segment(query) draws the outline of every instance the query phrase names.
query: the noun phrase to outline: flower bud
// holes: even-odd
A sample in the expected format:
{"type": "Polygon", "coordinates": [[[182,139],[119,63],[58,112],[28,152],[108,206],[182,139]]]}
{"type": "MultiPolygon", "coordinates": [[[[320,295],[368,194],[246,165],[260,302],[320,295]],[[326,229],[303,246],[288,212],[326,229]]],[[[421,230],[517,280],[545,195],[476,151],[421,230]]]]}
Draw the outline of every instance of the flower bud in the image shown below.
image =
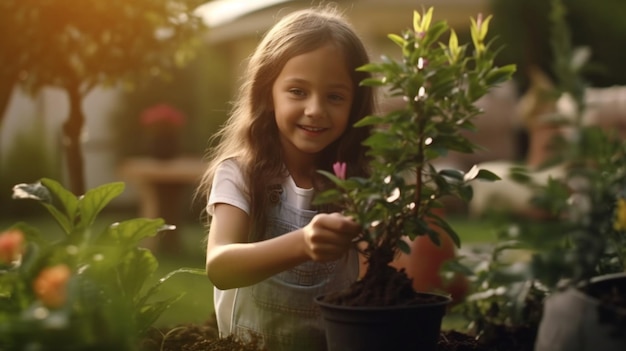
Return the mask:
{"type": "Polygon", "coordinates": [[[340,179],[345,180],[346,178],[346,172],[347,166],[345,162],[335,162],[333,165],[333,170],[336,176],[340,179]]]}

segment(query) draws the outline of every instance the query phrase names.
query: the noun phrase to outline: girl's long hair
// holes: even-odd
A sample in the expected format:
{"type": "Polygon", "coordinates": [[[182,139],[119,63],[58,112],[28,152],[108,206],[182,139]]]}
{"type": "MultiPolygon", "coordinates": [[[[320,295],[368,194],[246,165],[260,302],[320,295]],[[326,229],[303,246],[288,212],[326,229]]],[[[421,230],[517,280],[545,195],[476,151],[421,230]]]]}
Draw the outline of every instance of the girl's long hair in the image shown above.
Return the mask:
{"type": "MultiPolygon", "coordinates": [[[[285,16],[267,32],[251,56],[229,118],[221,130],[212,137],[220,140],[208,153],[209,163],[196,193],[208,199],[216,169],[221,162],[227,159],[235,159],[243,171],[246,188],[242,189],[249,198],[250,204],[251,227],[253,233],[252,240],[259,240],[266,225],[266,210],[269,206],[268,187],[281,182],[287,174],[283,162],[277,127],[271,106],[273,83],[288,60],[294,57],[317,49],[331,42],[343,51],[347,67],[352,76],[355,94],[347,127],[345,133],[322,152],[315,168],[332,172],[332,164],[337,161],[346,162],[348,166],[347,176],[363,176],[367,174],[366,150],[362,143],[369,134],[369,129],[351,127],[356,121],[374,112],[374,95],[371,88],[358,85],[360,81],[369,76],[367,72],[360,72],[355,69],[369,62],[368,54],[362,42],[353,29],[335,7],[325,7],[297,11],[285,16]]],[[[316,190],[324,189],[331,185],[317,174],[313,174],[316,190]]]]}

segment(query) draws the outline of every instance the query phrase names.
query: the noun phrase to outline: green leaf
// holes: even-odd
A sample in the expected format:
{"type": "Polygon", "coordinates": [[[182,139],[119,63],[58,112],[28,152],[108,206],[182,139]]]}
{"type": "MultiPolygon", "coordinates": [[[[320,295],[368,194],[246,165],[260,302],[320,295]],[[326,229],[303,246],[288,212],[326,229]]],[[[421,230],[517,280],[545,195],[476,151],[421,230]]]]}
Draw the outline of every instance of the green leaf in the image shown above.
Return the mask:
{"type": "Polygon", "coordinates": [[[413,29],[416,33],[417,32],[421,31],[421,15],[418,11],[414,10],[413,13],[413,29]]]}
{"type": "Polygon", "coordinates": [[[84,196],[80,198],[78,204],[81,216],[80,220],[84,228],[91,226],[99,213],[103,210],[110,201],[120,195],[123,191],[125,186],[123,182],[117,182],[113,183],[105,184],[90,190],[86,192],[84,196]]]}
{"type": "Polygon", "coordinates": [[[323,170],[318,170],[318,174],[319,173],[323,175],[333,182],[336,185],[340,187],[343,187],[343,182],[345,181],[339,178],[334,174],[323,170]]]}
{"type": "Polygon", "coordinates": [[[358,84],[361,86],[381,86],[385,85],[384,81],[378,78],[368,78],[361,80],[362,81],[358,84]]]}
{"type": "Polygon", "coordinates": [[[442,176],[450,178],[461,181],[463,180],[463,172],[453,169],[446,169],[439,171],[439,173],[442,176]]]}
{"type": "Polygon", "coordinates": [[[120,245],[129,246],[135,245],[142,239],[156,235],[156,233],[162,230],[173,229],[168,226],[164,226],[164,220],[159,218],[155,219],[141,218],[136,218],[112,224],[99,239],[102,242],[106,242],[111,241],[120,245]]]}
{"type": "Polygon", "coordinates": [[[471,186],[467,185],[468,186],[462,186],[458,188],[458,194],[461,199],[465,202],[470,202],[473,197],[473,189],[471,186]]]}
{"type": "Polygon", "coordinates": [[[42,178],[41,182],[61,204],[70,223],[75,223],[75,219],[77,215],[78,204],[78,200],[77,196],[72,193],[68,190],[63,187],[60,183],[54,180],[47,178],[42,178]]]}
{"type": "Polygon", "coordinates": [[[459,236],[455,230],[443,219],[442,218],[437,216],[432,216],[434,217],[430,217],[435,221],[435,224],[445,231],[450,237],[454,243],[456,247],[460,248],[461,244],[461,241],[459,236]]]}
{"type": "Polygon", "coordinates": [[[136,297],[132,300],[138,300],[138,294],[141,290],[145,281],[158,269],[158,262],[157,260],[150,250],[142,248],[135,248],[122,258],[123,260],[118,269],[118,280],[126,296],[136,297]]]}
{"type": "Polygon", "coordinates": [[[485,79],[485,83],[490,86],[492,86],[506,81],[510,79],[516,70],[516,65],[511,64],[502,67],[493,69],[487,73],[485,79]]]}
{"type": "Polygon", "coordinates": [[[384,66],[384,65],[377,63],[368,63],[357,68],[356,70],[358,71],[362,71],[366,72],[375,73],[385,72],[386,70],[384,66]]]}
{"type": "Polygon", "coordinates": [[[354,124],[354,127],[361,127],[375,125],[382,123],[385,119],[383,117],[374,115],[370,115],[361,119],[354,124]]]}
{"type": "Polygon", "coordinates": [[[496,174],[488,170],[484,169],[480,169],[478,173],[474,179],[478,179],[488,181],[494,181],[501,180],[501,178],[496,174]]]}
{"type": "Polygon", "coordinates": [[[481,40],[485,39],[488,31],[490,20],[492,19],[493,15],[488,15],[483,21],[480,28],[479,37],[481,40]]]}
{"type": "Polygon", "coordinates": [[[426,37],[424,39],[424,45],[430,45],[435,42],[438,41],[441,36],[444,33],[449,29],[448,24],[444,21],[437,21],[428,32],[426,37]]]}
{"type": "Polygon", "coordinates": [[[406,42],[402,37],[396,34],[388,34],[388,38],[402,48],[403,48],[406,42]]]}

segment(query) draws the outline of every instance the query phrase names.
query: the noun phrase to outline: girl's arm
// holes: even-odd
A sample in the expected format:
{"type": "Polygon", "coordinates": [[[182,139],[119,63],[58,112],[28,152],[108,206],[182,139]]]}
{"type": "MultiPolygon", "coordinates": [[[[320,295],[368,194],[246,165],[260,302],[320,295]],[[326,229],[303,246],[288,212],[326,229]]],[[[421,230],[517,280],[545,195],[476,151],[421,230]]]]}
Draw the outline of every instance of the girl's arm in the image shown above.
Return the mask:
{"type": "Polygon", "coordinates": [[[252,285],[304,262],[311,260],[323,262],[338,259],[351,247],[352,239],[358,235],[360,227],[350,219],[337,213],[316,215],[307,226],[271,239],[253,243],[247,242],[249,230],[249,216],[242,209],[226,204],[220,203],[215,205],[208,237],[206,268],[207,274],[214,285],[221,290],[252,285]]]}

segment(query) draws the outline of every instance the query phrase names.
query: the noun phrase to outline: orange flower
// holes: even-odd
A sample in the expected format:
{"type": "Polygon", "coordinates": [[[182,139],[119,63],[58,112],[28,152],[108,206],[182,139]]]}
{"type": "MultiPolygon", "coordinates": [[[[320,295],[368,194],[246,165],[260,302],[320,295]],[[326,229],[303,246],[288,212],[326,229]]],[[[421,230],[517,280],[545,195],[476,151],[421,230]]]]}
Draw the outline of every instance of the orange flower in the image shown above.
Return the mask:
{"type": "Polygon", "coordinates": [[[61,306],[65,303],[67,295],[67,283],[71,275],[71,271],[67,265],[63,264],[60,264],[55,266],[44,268],[35,280],[33,285],[36,296],[42,301],[44,305],[50,308],[57,308],[61,306]]]}
{"type": "Polygon", "coordinates": [[[20,256],[22,252],[22,248],[24,239],[23,233],[19,230],[15,229],[11,229],[0,234],[0,263],[9,264],[17,260],[20,256]]]}

